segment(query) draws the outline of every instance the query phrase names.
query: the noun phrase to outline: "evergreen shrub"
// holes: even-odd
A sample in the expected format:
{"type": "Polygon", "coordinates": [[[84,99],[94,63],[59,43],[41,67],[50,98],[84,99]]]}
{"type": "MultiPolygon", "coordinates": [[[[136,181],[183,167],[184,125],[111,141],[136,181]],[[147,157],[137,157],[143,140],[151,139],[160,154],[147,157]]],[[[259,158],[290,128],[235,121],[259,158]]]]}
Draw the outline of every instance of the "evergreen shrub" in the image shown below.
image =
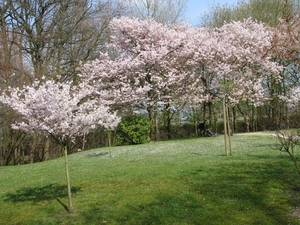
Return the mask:
{"type": "Polygon", "coordinates": [[[151,121],[146,118],[143,116],[129,116],[122,118],[122,119],[117,129],[117,145],[136,144],[142,144],[150,142],[150,137],[151,121]]]}

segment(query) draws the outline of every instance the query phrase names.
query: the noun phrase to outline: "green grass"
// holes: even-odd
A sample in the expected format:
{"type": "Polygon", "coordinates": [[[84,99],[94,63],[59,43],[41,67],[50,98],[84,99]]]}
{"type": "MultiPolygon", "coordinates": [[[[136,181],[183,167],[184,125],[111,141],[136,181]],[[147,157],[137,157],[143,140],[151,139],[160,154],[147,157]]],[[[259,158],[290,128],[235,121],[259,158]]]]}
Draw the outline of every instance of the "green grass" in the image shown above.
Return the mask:
{"type": "Polygon", "coordinates": [[[300,224],[299,220],[291,215],[292,210],[300,206],[300,178],[288,156],[271,149],[270,145],[275,143],[275,138],[270,136],[237,136],[232,136],[232,144],[233,156],[225,157],[224,142],[223,137],[174,140],[151,143],[142,145],[115,147],[111,148],[111,158],[109,153],[110,148],[101,148],[77,153],[69,156],[69,163],[75,213],[71,215],[66,212],[67,193],[63,158],[35,164],[9,167],[0,167],[0,224],[33,224],[90,224],[205,224],[260,224],[300,224]]]}

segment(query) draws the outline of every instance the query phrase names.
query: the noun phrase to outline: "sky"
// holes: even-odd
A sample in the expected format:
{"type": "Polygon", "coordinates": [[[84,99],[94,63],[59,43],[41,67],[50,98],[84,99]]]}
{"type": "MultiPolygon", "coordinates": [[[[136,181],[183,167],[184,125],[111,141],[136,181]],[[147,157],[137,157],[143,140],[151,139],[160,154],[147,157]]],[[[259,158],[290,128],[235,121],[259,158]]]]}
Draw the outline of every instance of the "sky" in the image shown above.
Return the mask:
{"type": "Polygon", "coordinates": [[[186,14],[187,22],[188,22],[194,26],[197,26],[195,25],[199,24],[199,17],[200,15],[206,13],[204,12],[208,12],[210,7],[220,4],[221,5],[229,4],[230,5],[236,4],[239,1],[237,0],[188,0],[186,14]]]}

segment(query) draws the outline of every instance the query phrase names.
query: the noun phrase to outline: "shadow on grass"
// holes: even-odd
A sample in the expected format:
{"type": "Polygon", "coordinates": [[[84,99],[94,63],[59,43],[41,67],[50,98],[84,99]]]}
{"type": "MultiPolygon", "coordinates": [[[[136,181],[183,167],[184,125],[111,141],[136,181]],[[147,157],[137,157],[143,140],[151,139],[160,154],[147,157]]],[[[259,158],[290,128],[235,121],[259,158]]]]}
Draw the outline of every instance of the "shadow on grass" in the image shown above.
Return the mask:
{"type": "MultiPolygon", "coordinates": [[[[67,207],[58,199],[60,198],[67,197],[67,186],[65,185],[54,184],[51,184],[41,187],[24,188],[12,193],[8,193],[4,196],[6,201],[10,201],[14,203],[20,202],[24,202],[26,201],[36,203],[42,201],[47,201],[56,200],[65,207],[67,207]]],[[[74,194],[82,190],[81,189],[81,188],[77,186],[72,186],[71,189],[72,194],[74,194]]]]}
{"type": "Polygon", "coordinates": [[[212,167],[211,170],[216,175],[205,182],[200,181],[201,177],[201,170],[192,171],[189,181],[191,184],[191,190],[197,193],[201,193],[213,206],[213,211],[226,211],[227,216],[222,216],[225,224],[238,224],[243,221],[237,218],[249,218],[243,224],[300,224],[296,219],[289,216],[289,211],[291,206],[295,207],[295,203],[291,201],[290,191],[294,192],[298,182],[294,182],[294,179],[297,175],[290,166],[292,166],[290,162],[283,160],[279,160],[279,157],[267,157],[256,155],[257,162],[241,162],[225,163],[219,167],[212,167]]]}
{"type": "Polygon", "coordinates": [[[200,201],[197,200],[195,195],[187,193],[179,194],[159,193],[151,203],[134,205],[129,202],[121,208],[118,207],[118,211],[114,206],[107,207],[92,207],[87,211],[82,214],[85,224],[96,224],[97,222],[101,223],[113,223],[112,221],[117,224],[135,224],[139,225],[162,224],[200,224],[196,222],[199,221],[201,216],[201,211],[204,211],[204,204],[200,201]]]}
{"type": "Polygon", "coordinates": [[[128,224],[142,224],[144,225],[151,224],[200,224],[197,222],[201,221],[202,213],[205,209],[205,204],[203,201],[197,200],[197,196],[192,193],[173,194],[165,193],[161,193],[156,196],[154,201],[148,204],[129,207],[130,213],[121,217],[117,219],[120,224],[130,223],[128,224]]]}
{"type": "MultiPolygon", "coordinates": [[[[97,207],[91,206],[90,210],[85,211],[82,215],[86,224],[93,224],[97,221],[114,222],[118,224],[224,224],[270,224],[274,225],[289,224],[300,224],[298,220],[289,215],[289,211],[296,202],[290,202],[287,192],[293,190],[295,183],[291,182],[295,177],[289,161],[281,160],[277,160],[272,157],[262,157],[257,154],[257,161],[248,162],[248,160],[237,162],[233,160],[224,161],[219,165],[212,165],[208,167],[201,168],[201,166],[183,172],[181,178],[187,184],[188,188],[181,191],[169,192],[159,192],[155,194],[155,189],[151,201],[142,203],[142,198],[139,204],[135,204],[123,199],[114,203],[117,208],[112,205],[105,205],[97,207]]],[[[142,196],[142,193],[135,194],[142,196]]]]}
{"type": "Polygon", "coordinates": [[[95,157],[104,156],[110,153],[108,152],[97,152],[99,153],[88,154],[87,157],[95,157]]]}

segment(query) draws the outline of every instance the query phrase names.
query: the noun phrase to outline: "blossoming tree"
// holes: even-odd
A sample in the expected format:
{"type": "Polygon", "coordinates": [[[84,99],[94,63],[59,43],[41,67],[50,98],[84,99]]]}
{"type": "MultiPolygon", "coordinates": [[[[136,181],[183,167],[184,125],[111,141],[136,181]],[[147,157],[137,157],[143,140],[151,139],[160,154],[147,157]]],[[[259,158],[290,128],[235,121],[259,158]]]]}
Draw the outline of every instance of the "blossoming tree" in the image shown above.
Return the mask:
{"type": "MultiPolygon", "coordinates": [[[[250,19],[242,21],[238,21],[225,24],[217,31],[217,35],[220,40],[218,48],[218,60],[215,61],[215,65],[213,68],[217,69],[220,76],[220,80],[222,84],[220,88],[224,103],[224,121],[229,120],[226,117],[226,113],[228,105],[234,105],[243,100],[248,102],[255,107],[262,104],[267,98],[263,85],[272,75],[278,82],[281,78],[280,73],[282,69],[276,62],[272,61],[272,57],[269,53],[272,47],[272,41],[274,33],[269,30],[263,23],[258,23],[250,19]]],[[[229,122],[227,127],[229,130],[229,122]]]]}
{"type": "Polygon", "coordinates": [[[111,57],[106,54],[100,53],[100,58],[82,66],[81,71],[81,76],[87,80],[90,85],[97,87],[101,90],[111,90],[110,96],[113,97],[115,102],[122,103],[129,103],[133,106],[137,106],[148,111],[149,118],[153,125],[152,134],[157,132],[156,126],[157,108],[158,103],[166,104],[174,99],[174,95],[178,94],[182,83],[185,78],[183,68],[187,59],[193,53],[186,47],[190,37],[184,30],[188,30],[188,26],[184,25],[175,26],[166,26],[151,20],[141,20],[123,17],[119,19],[114,19],[111,24],[111,42],[108,47],[116,52],[117,56],[111,57]]]}
{"type": "Polygon", "coordinates": [[[279,72],[281,68],[276,63],[271,61],[271,57],[268,52],[272,46],[273,33],[266,28],[264,24],[253,21],[251,19],[225,24],[220,29],[196,28],[185,25],[166,26],[150,20],[139,21],[141,20],[122,17],[124,18],[114,19],[110,25],[112,33],[110,47],[115,55],[101,54],[100,58],[83,65],[81,69],[81,76],[86,80],[88,84],[101,90],[110,90],[110,97],[119,102],[142,106],[148,111],[150,120],[155,124],[157,107],[160,103],[164,105],[178,101],[187,102],[191,104],[197,104],[207,101],[212,101],[216,96],[225,100],[227,105],[229,100],[231,104],[235,104],[242,100],[248,100],[254,105],[259,105],[266,98],[262,84],[268,79],[268,74],[272,74],[279,79],[279,72]]]}
{"type": "MultiPolygon", "coordinates": [[[[195,77],[201,82],[196,86],[207,90],[200,92],[194,92],[199,99],[199,93],[206,95],[201,98],[210,100],[212,93],[222,99],[224,104],[224,130],[226,134],[228,127],[226,125],[228,105],[234,105],[243,100],[248,101],[255,106],[262,104],[266,97],[263,85],[269,77],[270,74],[278,80],[280,80],[280,72],[282,68],[277,63],[272,61],[272,57],[269,53],[272,46],[273,33],[263,23],[258,23],[248,18],[247,20],[228,23],[217,29],[213,30],[208,34],[211,37],[204,42],[198,35],[194,35],[197,39],[194,41],[195,45],[195,54],[191,61],[191,63],[195,69],[199,66],[204,68],[202,73],[194,69],[195,77]],[[203,85],[203,80],[210,82],[203,85]]],[[[189,96],[191,100],[196,98],[191,91],[189,96]]],[[[228,154],[228,149],[225,153],[228,154]]]]}
{"type": "Polygon", "coordinates": [[[68,194],[68,211],[72,214],[73,208],[71,194],[71,189],[68,165],[68,158],[67,156],[69,144],[74,141],[76,136],[80,135],[97,126],[102,126],[107,129],[114,129],[118,124],[120,119],[115,113],[111,113],[109,107],[101,104],[98,99],[90,99],[92,91],[90,88],[83,86],[74,86],[70,83],[57,83],[52,80],[48,80],[43,83],[36,81],[31,86],[24,86],[23,89],[15,88],[9,88],[8,94],[4,94],[0,97],[0,101],[10,107],[22,116],[22,121],[16,121],[11,128],[24,130],[30,132],[38,132],[53,137],[64,149],[65,164],[68,194]]]}

